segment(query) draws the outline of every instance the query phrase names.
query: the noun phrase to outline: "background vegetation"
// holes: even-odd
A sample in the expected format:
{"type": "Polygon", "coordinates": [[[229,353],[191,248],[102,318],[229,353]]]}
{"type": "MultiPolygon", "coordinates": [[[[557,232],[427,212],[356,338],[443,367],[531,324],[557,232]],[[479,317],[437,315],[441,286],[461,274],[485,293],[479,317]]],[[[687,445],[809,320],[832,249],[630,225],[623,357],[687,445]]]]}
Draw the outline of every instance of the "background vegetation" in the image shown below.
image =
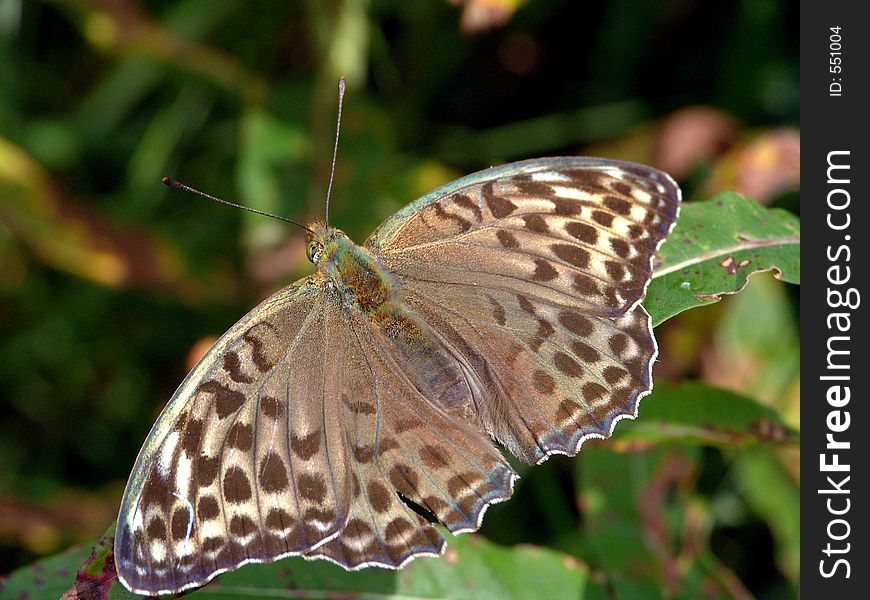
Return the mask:
{"type": "MultiPolygon", "coordinates": [[[[335,122],[336,79],[344,73],[349,86],[330,219],[360,242],[385,216],[443,182],[493,164],[545,155],[586,154],[645,162],[667,170],[680,180],[690,202],[730,189],[796,213],[799,181],[797,4],[770,0],[712,3],[687,0],[596,2],[568,0],[260,0],[256,1],[0,0],[0,449],[0,575],[81,543],[54,575],[65,590],[93,543],[114,519],[130,467],[153,420],[191,365],[211,341],[268,292],[308,271],[303,239],[295,228],[164,189],[159,178],[166,173],[222,197],[303,221],[322,215],[335,122]]],[[[324,572],[311,588],[480,597],[524,589],[515,569],[532,566],[569,597],[789,598],[797,596],[799,545],[799,363],[796,289],[763,273],[740,294],[669,320],[656,330],[663,353],[656,367],[657,392],[642,405],[638,422],[621,423],[613,440],[588,445],[576,459],[556,458],[524,472],[513,499],[488,511],[480,540],[448,540],[471,571],[459,574],[448,561],[421,560],[403,574],[370,573],[347,579],[319,563],[293,564],[294,579],[271,584],[292,590],[324,572]]]]}

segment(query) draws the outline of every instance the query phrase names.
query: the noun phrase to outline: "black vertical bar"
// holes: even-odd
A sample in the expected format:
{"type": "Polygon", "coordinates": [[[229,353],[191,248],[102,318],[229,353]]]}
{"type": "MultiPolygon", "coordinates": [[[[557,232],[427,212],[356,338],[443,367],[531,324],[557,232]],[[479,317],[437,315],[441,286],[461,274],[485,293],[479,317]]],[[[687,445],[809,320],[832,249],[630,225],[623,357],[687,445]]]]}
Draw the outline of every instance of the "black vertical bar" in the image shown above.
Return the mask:
{"type": "Polygon", "coordinates": [[[868,209],[868,137],[870,130],[870,97],[867,92],[870,60],[870,21],[860,16],[867,5],[843,0],[801,2],[801,132],[803,149],[801,192],[802,248],[801,324],[802,345],[801,596],[805,598],[866,598],[870,591],[870,533],[867,526],[870,503],[870,474],[867,467],[870,448],[870,415],[866,385],[870,371],[870,353],[865,351],[870,291],[866,284],[870,261],[870,213],[868,209]]]}

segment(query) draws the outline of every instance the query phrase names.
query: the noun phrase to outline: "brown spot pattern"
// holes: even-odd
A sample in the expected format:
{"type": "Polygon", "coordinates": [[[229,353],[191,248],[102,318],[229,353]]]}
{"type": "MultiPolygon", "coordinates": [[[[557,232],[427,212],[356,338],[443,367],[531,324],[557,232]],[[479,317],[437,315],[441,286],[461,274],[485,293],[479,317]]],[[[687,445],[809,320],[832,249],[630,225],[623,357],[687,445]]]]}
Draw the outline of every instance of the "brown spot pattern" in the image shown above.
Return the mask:
{"type": "Polygon", "coordinates": [[[580,341],[575,340],[571,344],[572,352],[579,358],[585,362],[590,363],[594,363],[599,361],[601,357],[598,351],[592,347],[580,341]]]}
{"type": "Polygon", "coordinates": [[[589,252],[575,245],[561,244],[552,244],[550,247],[554,254],[559,258],[579,268],[584,269],[588,267],[590,258],[589,252]]]}
{"type": "Polygon", "coordinates": [[[259,483],[263,490],[269,493],[276,493],[284,491],[288,488],[289,482],[286,468],[283,459],[279,454],[272,452],[264,457],[261,463],[259,477],[259,483]]]}
{"type": "Polygon", "coordinates": [[[433,204],[433,208],[438,218],[445,221],[452,221],[457,224],[461,231],[467,231],[471,228],[471,224],[468,220],[461,216],[444,210],[440,203],[437,202],[433,204]]]}
{"type": "Polygon", "coordinates": [[[518,207],[508,199],[494,194],[493,187],[493,183],[490,182],[483,185],[481,190],[486,204],[493,216],[498,219],[506,217],[513,213],[518,207]]]}
{"type": "Polygon", "coordinates": [[[535,267],[536,267],[534,272],[531,277],[536,281],[549,281],[554,279],[558,276],[558,272],[556,270],[548,261],[541,259],[534,259],[535,267]]]}
{"type": "Polygon", "coordinates": [[[612,211],[623,216],[628,216],[631,211],[631,203],[624,199],[614,196],[608,196],[604,198],[603,204],[612,211]]]}
{"type": "Polygon", "coordinates": [[[229,529],[232,534],[239,537],[245,537],[252,532],[256,531],[256,526],[252,520],[249,517],[241,515],[234,515],[230,522],[229,529]]]}
{"type": "Polygon", "coordinates": [[[474,214],[476,221],[480,222],[482,219],[482,212],[480,208],[468,195],[457,193],[452,196],[453,202],[464,209],[469,210],[474,214]]]}
{"type": "Polygon", "coordinates": [[[602,373],[605,380],[608,383],[612,385],[619,383],[624,378],[628,376],[628,373],[625,369],[612,365],[605,368],[602,373]]]}
{"type": "Polygon", "coordinates": [[[521,309],[526,312],[530,314],[535,314],[536,311],[533,303],[524,296],[518,295],[517,297],[518,303],[521,309]]]}
{"type": "Polygon", "coordinates": [[[423,505],[434,514],[440,517],[448,509],[449,505],[442,499],[436,496],[428,496],[423,499],[423,505]]]}
{"type": "Polygon", "coordinates": [[[587,189],[595,193],[599,193],[606,190],[602,183],[603,173],[597,171],[585,169],[576,169],[565,173],[571,177],[575,187],[587,189]]]}
{"type": "Polygon", "coordinates": [[[498,325],[503,326],[506,322],[506,313],[504,309],[496,300],[489,296],[489,299],[493,306],[493,317],[498,325]]]}
{"type": "Polygon", "coordinates": [[[538,214],[527,214],[522,217],[525,223],[525,227],[531,231],[538,233],[546,233],[550,231],[547,223],[543,216],[538,214]]]}
{"type": "Polygon", "coordinates": [[[605,268],[608,274],[614,281],[618,282],[622,282],[626,275],[626,271],[625,267],[621,264],[617,262],[609,260],[605,262],[605,268]]]}
{"type": "Polygon", "coordinates": [[[626,258],[630,252],[630,248],[628,243],[623,239],[611,237],[609,240],[610,245],[614,252],[621,258],[626,258]]]}
{"type": "Polygon", "coordinates": [[[367,487],[367,496],[372,507],[376,512],[381,513],[386,512],[389,508],[392,502],[392,496],[383,484],[377,481],[370,481],[367,487]]]}
{"type": "Polygon", "coordinates": [[[506,230],[500,229],[496,233],[497,238],[503,247],[508,248],[517,248],[519,244],[514,235],[510,232],[506,230]]]}
{"type": "Polygon", "coordinates": [[[151,519],[146,529],[146,537],[153,538],[161,539],[166,537],[166,528],[165,524],[161,518],[157,517],[151,519]]]}
{"type": "Polygon", "coordinates": [[[276,335],[275,327],[265,321],[261,321],[249,328],[243,335],[243,340],[248,343],[251,349],[251,357],[257,369],[262,373],[269,371],[274,366],[275,362],[269,359],[264,350],[266,346],[262,338],[267,336],[272,338],[276,335]]]}
{"type": "Polygon", "coordinates": [[[633,224],[628,227],[629,236],[633,239],[637,239],[645,235],[645,231],[641,225],[633,224]]]}
{"type": "Polygon", "coordinates": [[[574,422],[575,418],[574,416],[578,411],[578,406],[575,404],[567,400],[562,400],[557,409],[555,415],[555,419],[558,424],[563,427],[568,423],[574,422]]]}
{"type": "Polygon", "coordinates": [[[370,462],[374,455],[374,449],[373,445],[359,445],[353,447],[353,454],[356,461],[362,464],[366,464],[370,462]]]}
{"type": "Polygon", "coordinates": [[[554,205],[554,214],[562,216],[574,216],[580,214],[582,210],[582,206],[579,201],[559,197],[547,198],[554,205]]]}
{"type": "Polygon", "coordinates": [[[294,521],[291,515],[284,510],[279,508],[271,508],[265,519],[265,524],[267,528],[278,531],[287,529],[293,525],[294,521]]]}
{"type": "Polygon", "coordinates": [[[299,458],[306,461],[311,459],[320,450],[320,438],[321,432],[318,430],[303,436],[298,436],[295,434],[291,434],[291,447],[295,455],[299,458]]]}
{"type": "Polygon", "coordinates": [[[398,442],[393,437],[384,436],[379,440],[378,449],[379,456],[391,450],[398,449],[400,446],[398,442]]]}
{"type": "Polygon", "coordinates": [[[599,400],[607,395],[607,390],[600,384],[593,382],[588,382],[582,386],[582,393],[586,401],[591,404],[597,403],[599,400]]]}
{"type": "Polygon", "coordinates": [[[199,498],[197,505],[197,514],[200,521],[205,521],[213,519],[220,515],[220,509],[216,498],[209,495],[204,495],[199,498]]]}
{"type": "Polygon", "coordinates": [[[608,341],[608,345],[615,355],[618,356],[624,351],[627,345],[628,339],[625,335],[621,333],[617,333],[612,336],[608,341]]]}
{"type": "Polygon", "coordinates": [[[196,460],[196,479],[200,487],[206,487],[210,486],[217,476],[219,465],[219,461],[217,457],[211,457],[199,455],[196,460]]]}
{"type": "Polygon", "coordinates": [[[553,196],[553,188],[547,183],[539,181],[535,181],[529,178],[521,179],[520,177],[516,177],[511,181],[516,185],[517,189],[520,193],[539,198],[547,198],[553,196]]]}
{"type": "Polygon", "coordinates": [[[303,473],[298,476],[297,481],[297,489],[301,497],[305,499],[319,504],[322,503],[326,495],[326,488],[323,476],[319,473],[315,474],[311,474],[303,473]]]}
{"type": "Polygon", "coordinates": [[[629,196],[632,190],[631,186],[621,181],[618,181],[613,183],[612,187],[614,191],[624,196],[629,196]]]}
{"type": "Polygon", "coordinates": [[[450,465],[450,455],[443,447],[435,445],[425,445],[420,448],[419,454],[422,461],[427,467],[434,469],[439,469],[447,467],[450,465]]]}
{"type": "Polygon", "coordinates": [[[225,537],[218,536],[214,536],[205,539],[202,544],[202,550],[207,553],[212,553],[217,551],[221,549],[226,543],[225,537]]]}
{"type": "Polygon", "coordinates": [[[591,321],[583,315],[567,311],[562,311],[559,315],[559,323],[569,331],[581,337],[588,337],[594,331],[594,327],[591,321]]]}
{"type": "Polygon", "coordinates": [[[547,372],[540,370],[536,370],[532,376],[532,382],[535,389],[540,393],[550,395],[555,389],[555,380],[547,372]]]}
{"type": "Polygon", "coordinates": [[[392,485],[402,494],[407,497],[413,497],[417,495],[417,489],[419,481],[419,476],[412,468],[406,465],[398,464],[389,471],[389,479],[392,485]]]}
{"type": "Polygon", "coordinates": [[[403,517],[397,517],[388,524],[384,531],[387,540],[393,540],[405,535],[409,532],[414,529],[413,525],[408,520],[403,517]]]}
{"type": "Polygon", "coordinates": [[[602,225],[606,227],[611,227],[614,217],[613,215],[607,212],[599,210],[594,210],[591,215],[593,220],[602,225]]]}
{"type": "Polygon", "coordinates": [[[554,363],[557,369],[564,374],[571,377],[577,378],[582,376],[583,371],[580,365],[572,358],[569,355],[562,352],[557,352],[554,356],[554,363]]]}
{"type": "Polygon", "coordinates": [[[235,422],[228,432],[226,442],[230,448],[236,448],[242,451],[250,450],[253,440],[251,426],[241,422],[235,422]]]}
{"type": "MultiPolygon", "coordinates": [[[[332,524],[335,520],[336,514],[334,510],[326,508],[308,508],[304,514],[305,525],[308,525],[312,520],[316,520],[322,523],[332,524]]],[[[312,526],[311,528],[313,535],[318,535],[319,531],[312,526]]]]}
{"type": "Polygon", "coordinates": [[[244,374],[238,354],[234,351],[229,351],[224,355],[223,364],[223,368],[229,375],[232,380],[237,383],[251,383],[253,378],[244,374]]]}
{"type": "Polygon", "coordinates": [[[203,428],[203,421],[196,419],[192,419],[186,423],[181,440],[181,447],[188,457],[195,456],[199,451],[201,444],[203,428]]]}
{"type": "Polygon", "coordinates": [[[225,472],[223,480],[223,489],[224,497],[227,502],[236,504],[244,502],[248,500],[252,497],[252,492],[250,484],[244,470],[236,466],[232,466],[225,472]]]}
{"type": "Polygon", "coordinates": [[[245,400],[245,396],[240,392],[233,390],[226,386],[214,380],[203,382],[198,388],[197,392],[208,393],[214,396],[216,412],[219,419],[223,419],[234,413],[241,407],[245,400]]]}
{"type": "Polygon", "coordinates": [[[270,396],[264,396],[260,401],[260,407],[263,414],[272,419],[277,420],[284,415],[284,406],[282,402],[275,398],[270,396]]]}
{"type": "Polygon", "coordinates": [[[551,323],[543,319],[538,319],[538,325],[537,336],[547,338],[545,337],[549,337],[555,333],[555,329],[551,323]]]}
{"type": "MultiPolygon", "coordinates": [[[[190,518],[190,513],[187,507],[182,507],[174,511],[171,521],[171,535],[173,540],[182,540],[186,537],[187,533],[188,524],[191,523],[190,518]]],[[[193,531],[193,526],[190,530],[193,531]]]]}
{"type": "Polygon", "coordinates": [[[593,278],[585,274],[575,273],[573,280],[573,286],[574,290],[584,295],[591,296],[598,295],[601,293],[598,286],[598,282],[593,278]]]}
{"type": "Polygon", "coordinates": [[[570,235],[582,242],[592,245],[596,244],[598,240],[598,230],[594,227],[585,223],[574,221],[566,223],[565,229],[570,235]]]}

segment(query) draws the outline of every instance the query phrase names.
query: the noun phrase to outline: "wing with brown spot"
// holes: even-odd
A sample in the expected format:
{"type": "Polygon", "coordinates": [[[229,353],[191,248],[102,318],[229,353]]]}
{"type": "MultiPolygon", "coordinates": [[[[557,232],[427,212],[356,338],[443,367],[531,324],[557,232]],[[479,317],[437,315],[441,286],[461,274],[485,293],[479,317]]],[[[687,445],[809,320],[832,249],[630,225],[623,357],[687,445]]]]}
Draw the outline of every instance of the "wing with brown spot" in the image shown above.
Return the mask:
{"type": "Polygon", "coordinates": [[[199,586],[221,572],[249,562],[272,561],[285,555],[306,553],[339,533],[347,523],[352,494],[352,484],[338,403],[341,394],[332,375],[343,358],[325,350],[333,340],[343,340],[344,322],[339,306],[317,275],[292,285],[260,304],[222,337],[184,381],[155,424],[135,466],[122,503],[115,542],[116,569],[129,588],[152,595],[199,586]]]}
{"type": "Polygon", "coordinates": [[[347,525],[340,535],[308,554],[311,558],[326,558],[352,569],[373,565],[397,568],[416,556],[441,554],[445,541],[438,531],[405,505],[404,499],[428,510],[453,533],[477,529],[488,505],[509,498],[516,475],[486,435],[467,417],[472,395],[459,365],[410,320],[400,328],[377,328],[360,316],[348,327],[354,334],[346,338],[342,354],[347,358],[339,372],[345,391],[341,421],[346,422],[346,444],[351,450],[350,466],[354,492],[347,525]]]}
{"type": "Polygon", "coordinates": [[[524,462],[535,464],[555,453],[574,455],[588,437],[607,437],[619,418],[636,415],[639,400],[652,389],[651,367],[657,352],[649,317],[641,305],[617,318],[584,315],[580,309],[554,305],[521,294],[478,288],[456,288],[428,282],[416,282],[403,292],[404,301],[425,319],[444,347],[466,364],[474,394],[475,416],[485,429],[524,462]]]}
{"type": "Polygon", "coordinates": [[[473,418],[521,459],[534,464],[554,453],[574,454],[589,436],[608,436],[618,418],[635,415],[639,399],[652,389],[651,369],[657,350],[648,315],[640,305],[651,277],[653,256],[677,220],[681,191],[668,175],[643,165],[587,158],[553,158],[520,162],[470,175],[431,193],[387,220],[366,242],[397,281],[401,301],[414,310],[438,338],[445,352],[464,365],[474,396],[473,418]]]}
{"type": "Polygon", "coordinates": [[[425,196],[392,216],[365,243],[401,281],[434,281],[455,287],[478,286],[509,291],[522,287],[527,295],[558,305],[580,308],[587,314],[617,317],[641,302],[651,276],[652,257],[675,223],[681,194],[672,179],[660,171],[638,164],[579,157],[540,159],[510,164],[464,177],[425,196]]]}

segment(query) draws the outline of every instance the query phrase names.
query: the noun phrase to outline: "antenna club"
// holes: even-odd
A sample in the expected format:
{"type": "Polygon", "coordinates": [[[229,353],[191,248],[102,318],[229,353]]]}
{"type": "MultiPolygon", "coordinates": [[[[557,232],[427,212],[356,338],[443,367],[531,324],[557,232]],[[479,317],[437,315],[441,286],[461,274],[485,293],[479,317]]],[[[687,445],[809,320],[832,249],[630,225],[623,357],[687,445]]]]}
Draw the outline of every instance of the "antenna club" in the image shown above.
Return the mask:
{"type": "Polygon", "coordinates": [[[339,92],[340,96],[344,96],[346,87],[346,79],[344,75],[341,75],[338,82],[339,92]]]}
{"type": "Polygon", "coordinates": [[[161,182],[168,187],[172,188],[175,187],[175,182],[170,177],[166,176],[162,177],[161,182]]]}

